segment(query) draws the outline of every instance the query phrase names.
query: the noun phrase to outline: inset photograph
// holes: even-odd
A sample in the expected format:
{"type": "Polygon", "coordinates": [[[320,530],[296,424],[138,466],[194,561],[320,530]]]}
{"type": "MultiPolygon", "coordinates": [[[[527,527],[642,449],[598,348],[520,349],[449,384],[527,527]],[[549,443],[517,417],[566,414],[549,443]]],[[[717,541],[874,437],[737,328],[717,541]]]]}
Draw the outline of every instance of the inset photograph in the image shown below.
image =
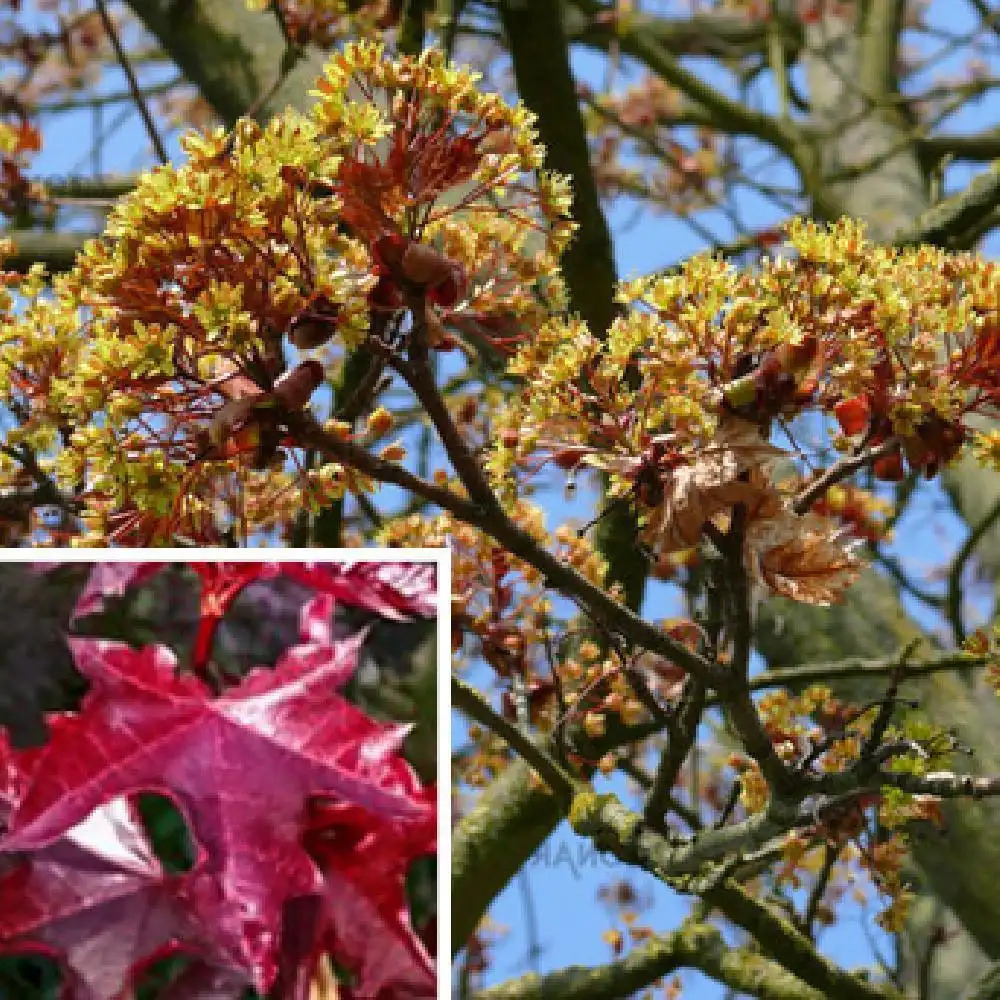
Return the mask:
{"type": "Polygon", "coordinates": [[[447,611],[438,599],[448,573],[446,553],[302,562],[284,553],[233,553],[182,560],[136,558],[136,553],[52,553],[52,559],[0,563],[0,997],[35,1000],[421,1000],[437,996],[438,908],[438,661],[447,651],[447,611]]]}

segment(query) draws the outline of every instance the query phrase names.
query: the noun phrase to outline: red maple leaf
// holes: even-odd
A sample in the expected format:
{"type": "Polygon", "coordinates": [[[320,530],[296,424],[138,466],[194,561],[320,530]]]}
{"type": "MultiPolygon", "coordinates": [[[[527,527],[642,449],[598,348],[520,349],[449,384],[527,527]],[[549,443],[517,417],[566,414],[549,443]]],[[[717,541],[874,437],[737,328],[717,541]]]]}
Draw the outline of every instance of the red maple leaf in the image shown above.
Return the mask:
{"type": "Polygon", "coordinates": [[[26,855],[0,855],[0,940],[4,951],[33,951],[59,959],[64,971],[64,995],[76,1000],[102,1000],[120,995],[127,989],[136,970],[136,955],[150,959],[181,950],[198,953],[205,935],[177,895],[181,877],[165,875],[127,799],[119,798],[98,809],[53,844],[26,855]]]}
{"type": "Polygon", "coordinates": [[[11,746],[6,731],[0,727],[0,832],[4,829],[11,812],[23,794],[26,779],[15,758],[15,752],[11,746]]]}
{"type": "Polygon", "coordinates": [[[433,819],[423,824],[405,824],[382,820],[347,802],[326,803],[315,810],[313,828],[306,840],[311,852],[320,862],[325,880],[321,918],[327,949],[345,965],[356,971],[364,992],[341,991],[346,1000],[414,1000],[435,995],[434,964],[410,923],[404,881],[412,858],[435,853],[436,825],[433,819]],[[379,939],[380,947],[374,950],[369,942],[379,939]]]}
{"type": "MultiPolygon", "coordinates": [[[[138,584],[161,569],[164,564],[153,562],[147,563],[117,563],[95,564],[91,569],[87,582],[79,595],[70,620],[71,624],[83,617],[100,612],[104,607],[106,598],[114,596],[120,597],[131,587],[138,584]]],[[[52,568],[52,564],[46,564],[46,569],[52,568]]]]}
{"type": "Polygon", "coordinates": [[[360,607],[390,619],[406,620],[413,616],[430,617],[436,613],[437,569],[434,563],[394,563],[362,561],[350,564],[308,563],[279,563],[284,574],[323,593],[328,593],[344,604],[360,607]]]}
{"type": "MultiPolygon", "coordinates": [[[[408,620],[412,615],[431,616],[436,612],[436,566],[432,564],[410,563],[400,564],[360,562],[345,564],[311,563],[215,563],[193,564],[193,568],[201,578],[202,585],[199,629],[192,656],[195,668],[199,669],[208,661],[216,628],[229,608],[246,586],[253,582],[283,575],[324,594],[330,595],[345,604],[362,608],[393,620],[408,620]]],[[[326,613],[332,615],[332,605],[326,613]]]]}
{"type": "MultiPolygon", "coordinates": [[[[393,563],[362,561],[348,564],[311,563],[192,563],[191,567],[203,580],[203,607],[221,603],[224,609],[244,587],[251,583],[281,574],[286,575],[320,592],[330,593],[345,604],[362,607],[388,618],[404,620],[412,616],[430,617],[436,613],[437,575],[434,563],[393,563]]],[[[123,595],[126,590],[159,571],[167,564],[157,562],[95,564],[74,610],[73,619],[102,611],[106,597],[123,595]]],[[[46,569],[62,564],[43,564],[46,569]]]]}
{"type": "MultiPolygon", "coordinates": [[[[362,561],[348,564],[219,562],[190,564],[201,580],[200,622],[192,656],[194,667],[199,670],[208,661],[218,625],[241,592],[252,583],[284,575],[319,592],[332,595],[343,604],[360,607],[393,620],[407,620],[413,616],[430,617],[436,613],[437,576],[435,565],[426,563],[388,563],[362,561]]],[[[107,597],[119,596],[165,567],[164,562],[95,564],[75,607],[71,621],[102,611],[107,597]]]]}

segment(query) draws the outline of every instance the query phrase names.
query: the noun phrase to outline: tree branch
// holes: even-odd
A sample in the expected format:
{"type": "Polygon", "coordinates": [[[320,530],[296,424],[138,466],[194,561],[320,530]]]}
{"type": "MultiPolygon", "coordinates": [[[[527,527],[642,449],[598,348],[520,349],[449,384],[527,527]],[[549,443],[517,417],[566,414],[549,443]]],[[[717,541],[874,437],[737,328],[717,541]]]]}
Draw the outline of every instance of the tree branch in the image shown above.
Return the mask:
{"type": "MultiPolygon", "coordinates": [[[[491,902],[565,816],[556,799],[542,783],[532,780],[529,764],[517,759],[487,787],[470,811],[456,825],[453,832],[451,868],[452,888],[452,954],[463,948],[491,902]]],[[[581,730],[573,733],[573,743],[587,759],[593,760],[617,747],[637,742],[654,734],[660,728],[654,722],[627,726],[609,717],[606,734],[591,741],[581,730]]],[[[555,754],[558,749],[555,740],[542,738],[538,742],[546,754],[555,754]]]]}
{"type": "Polygon", "coordinates": [[[663,818],[669,806],[672,791],[682,766],[697,738],[697,732],[704,709],[706,700],[704,687],[693,679],[689,678],[685,685],[684,692],[671,721],[668,725],[669,741],[666,751],[662,754],[644,810],[645,819],[658,829],[662,828],[663,818]]]}
{"type": "MultiPolygon", "coordinates": [[[[525,103],[538,115],[539,135],[547,149],[546,165],[572,178],[574,194],[573,217],[580,228],[561,261],[573,309],[579,312],[595,335],[602,338],[616,315],[615,291],[616,275],[612,242],[591,167],[590,153],[563,26],[564,3],[559,0],[535,0],[530,4],[504,0],[500,5],[501,20],[509,43],[518,90],[525,103]]],[[[600,522],[595,533],[596,546],[608,562],[608,581],[622,586],[627,605],[637,611],[642,601],[648,566],[629,542],[637,533],[635,518],[626,506],[617,507],[600,522]]]]}
{"type": "Polygon", "coordinates": [[[57,178],[50,180],[43,177],[35,179],[43,187],[46,196],[54,199],[81,200],[102,200],[113,201],[131,192],[138,182],[138,175],[124,175],[122,176],[57,178]]]}
{"type": "Polygon", "coordinates": [[[721,910],[725,916],[744,929],[776,960],[785,968],[825,995],[843,1000],[900,1000],[900,995],[891,987],[874,984],[845,971],[818,953],[810,940],[796,929],[792,923],[778,915],[731,878],[703,893],[705,901],[721,910]]]}
{"type": "Polygon", "coordinates": [[[596,5],[584,5],[572,2],[566,18],[566,32],[571,41],[579,41],[605,53],[617,42],[623,30],[644,34],[675,55],[713,57],[726,60],[766,54],[770,32],[776,31],[786,51],[786,59],[793,61],[802,45],[803,37],[801,22],[779,10],[773,10],[768,19],[750,19],[740,12],[722,9],[698,11],[685,18],[662,17],[635,11],[622,15],[611,5],[604,5],[600,10],[607,15],[598,19],[588,12],[596,5]]]}
{"type": "Polygon", "coordinates": [[[973,133],[946,133],[923,137],[918,143],[922,154],[936,161],[951,153],[955,158],[973,161],[989,161],[1000,157],[1000,128],[991,128],[973,133]]]}
{"type": "Polygon", "coordinates": [[[265,94],[267,98],[257,110],[260,119],[269,118],[289,105],[303,110],[309,99],[307,94],[321,74],[325,57],[317,48],[307,47],[294,69],[286,75],[282,75],[287,45],[280,26],[270,12],[249,11],[245,5],[226,0],[128,0],[129,5],[189,80],[230,127],[265,94]]]}
{"type": "Polygon", "coordinates": [[[451,680],[452,704],[470,718],[478,722],[499,736],[530,765],[567,809],[574,787],[573,779],[545,752],[515,726],[496,713],[475,688],[467,684],[459,678],[453,676],[451,680]]]}
{"type": "MultiPolygon", "coordinates": [[[[728,97],[685,68],[667,47],[658,41],[654,34],[644,31],[627,21],[622,21],[616,32],[616,40],[622,52],[631,55],[710,113],[718,130],[753,135],[781,150],[797,162],[802,153],[802,130],[793,123],[762,112],[753,111],[743,104],[728,97]]],[[[611,9],[592,0],[573,0],[574,6],[594,21],[611,9]]]]}
{"type": "Polygon", "coordinates": [[[659,653],[701,679],[706,685],[728,690],[732,685],[728,671],[691,650],[616,600],[604,590],[589,581],[572,566],[553,555],[525,530],[513,522],[496,501],[480,504],[464,498],[450,490],[415,475],[399,465],[376,457],[357,445],[325,432],[310,415],[288,414],[286,420],[298,443],[351,466],[379,481],[392,483],[427,499],[453,514],[460,520],[486,532],[515,556],[530,564],[544,575],[547,585],[575,599],[608,628],[623,635],[640,648],[659,653]]]}
{"type": "Polygon", "coordinates": [[[142,121],[155,153],[161,164],[166,164],[169,159],[163,142],[142,92],[130,61],[123,47],[116,28],[109,14],[105,0],[94,0],[103,26],[127,83],[130,94],[142,121]]]}
{"type": "MultiPolygon", "coordinates": [[[[738,855],[723,866],[720,877],[713,873],[703,878],[703,850],[697,854],[692,850],[696,842],[703,845],[726,834],[724,829],[700,832],[689,844],[676,846],[646,826],[638,815],[630,811],[613,795],[598,795],[592,792],[580,792],[574,798],[568,819],[576,832],[591,838],[598,849],[609,853],[625,863],[645,869],[679,891],[697,893],[710,905],[721,910],[725,916],[744,929],[786,969],[826,995],[851,1000],[886,1000],[897,996],[894,991],[871,984],[842,970],[817,952],[811,941],[789,922],[755,899],[733,879],[725,875],[726,870],[738,866],[738,855]]],[[[757,820],[757,831],[771,820],[766,817],[757,820]]]]}
{"type": "Polygon", "coordinates": [[[869,5],[865,18],[864,35],[861,41],[861,85],[864,92],[882,99],[898,95],[897,69],[899,41],[903,23],[905,0],[879,0],[881,2],[869,5]]]}
{"type": "Polygon", "coordinates": [[[501,21],[508,39],[519,95],[538,117],[539,135],[547,150],[546,166],[572,178],[574,196],[572,214],[580,229],[563,258],[562,264],[573,308],[579,311],[594,334],[602,337],[615,315],[614,290],[616,278],[611,239],[592,172],[589,149],[562,23],[562,4],[556,0],[534,0],[530,5],[503,0],[500,4],[501,21]]]}
{"type": "Polygon", "coordinates": [[[963,239],[970,230],[974,230],[983,216],[988,215],[1000,204],[1000,163],[993,165],[973,179],[966,188],[929,209],[894,237],[894,242],[900,245],[927,243],[948,247],[961,246],[963,239]]]}
{"type": "Polygon", "coordinates": [[[95,234],[28,230],[7,230],[2,233],[2,238],[13,241],[14,249],[11,254],[3,258],[3,266],[8,270],[25,272],[35,263],[42,263],[50,273],[68,270],[74,265],[77,256],[87,239],[93,238],[95,234]]]}
{"type": "Polygon", "coordinates": [[[698,969],[733,990],[767,1000],[823,1000],[824,994],[808,986],[775,963],[746,948],[727,947],[720,930],[710,924],[690,922],[676,932],[655,937],[634,948],[627,957],[596,967],[569,967],[544,975],[530,975],[515,979],[475,994],[474,1000],[605,1000],[609,997],[628,997],[682,966],[698,969]]]}
{"type": "MultiPolygon", "coordinates": [[[[853,657],[830,663],[810,663],[784,668],[772,668],[749,679],[749,686],[752,691],[781,686],[800,687],[813,683],[835,682],[851,678],[888,676],[898,663],[898,655],[883,659],[869,659],[853,657]]],[[[952,651],[917,662],[906,664],[905,671],[907,677],[913,677],[945,671],[980,669],[986,665],[988,657],[971,655],[958,651],[952,651]]]]}
{"type": "Polygon", "coordinates": [[[799,493],[791,506],[796,513],[801,515],[807,512],[815,501],[821,498],[830,487],[852,475],[869,464],[898,450],[900,441],[893,436],[878,445],[864,448],[851,455],[841,459],[830,466],[799,493]]]}

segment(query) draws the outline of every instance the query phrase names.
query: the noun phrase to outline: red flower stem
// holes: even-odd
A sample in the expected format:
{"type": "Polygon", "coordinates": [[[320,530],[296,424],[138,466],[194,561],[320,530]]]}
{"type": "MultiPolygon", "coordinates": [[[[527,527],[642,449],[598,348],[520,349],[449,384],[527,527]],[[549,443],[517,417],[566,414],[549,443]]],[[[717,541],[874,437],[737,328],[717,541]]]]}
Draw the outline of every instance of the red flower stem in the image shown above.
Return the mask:
{"type": "Polygon", "coordinates": [[[206,668],[210,658],[216,630],[221,620],[221,615],[201,615],[192,653],[192,667],[199,675],[204,676],[207,672],[206,668]]]}

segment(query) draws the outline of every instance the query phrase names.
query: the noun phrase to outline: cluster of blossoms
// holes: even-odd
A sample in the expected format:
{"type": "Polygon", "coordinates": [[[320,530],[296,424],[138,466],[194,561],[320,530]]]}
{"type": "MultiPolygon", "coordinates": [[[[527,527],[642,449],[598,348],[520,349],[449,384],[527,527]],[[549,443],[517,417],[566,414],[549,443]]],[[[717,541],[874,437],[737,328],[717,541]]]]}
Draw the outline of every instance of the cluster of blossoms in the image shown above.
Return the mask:
{"type": "Polygon", "coordinates": [[[36,127],[25,117],[16,122],[0,122],[0,213],[12,217],[25,210],[30,202],[38,199],[40,194],[38,187],[29,180],[24,171],[29,154],[38,152],[41,147],[41,137],[36,127]]]}
{"type": "MultiPolygon", "coordinates": [[[[309,469],[297,444],[282,428],[281,413],[301,409],[326,381],[336,383],[345,352],[366,342],[378,353],[397,348],[407,315],[420,308],[432,347],[447,351],[468,338],[502,348],[522,338],[565,302],[556,262],[572,233],[565,181],[540,171],[542,156],[528,111],[476,90],[476,75],[451,67],[435,52],[390,60],[378,44],[350,44],[327,65],[309,114],[285,113],[264,128],[244,120],[232,132],[186,137],[187,163],[153,170],[112,213],[105,238],[88,243],[73,271],[53,281],[53,295],[42,295],[40,275],[21,290],[31,301],[21,313],[3,320],[1,388],[20,422],[8,443],[29,446],[83,503],[91,539],[148,543],[180,535],[210,542],[226,528],[240,535],[277,526],[303,506],[326,504],[347,489],[368,489],[367,481],[333,464],[309,469]]],[[[351,433],[329,413],[333,432],[351,433]]]]}
{"type": "MultiPolygon", "coordinates": [[[[452,624],[453,670],[460,675],[471,662],[486,662],[501,688],[501,712],[506,719],[547,733],[573,720],[591,740],[601,740],[611,724],[635,725],[644,719],[648,711],[629,676],[638,673],[646,689],[664,705],[676,701],[683,687],[684,670],[664,657],[648,652],[627,656],[620,649],[603,647],[557,608],[541,571],[504,551],[488,534],[445,513],[429,518],[416,514],[388,523],[377,542],[393,547],[448,547],[452,555],[452,624]]],[[[509,513],[516,524],[592,584],[606,586],[607,563],[585,536],[563,524],[551,533],[545,528],[543,510],[520,499],[509,513]]],[[[461,781],[472,787],[484,787],[508,766],[512,750],[502,738],[474,724],[468,731],[477,751],[462,760],[461,781]]],[[[699,644],[703,630],[687,619],[664,621],[665,632],[692,650],[699,644]]],[[[598,753],[591,759],[573,751],[568,757],[572,764],[609,773],[619,764],[615,755],[598,753]]]]}
{"type": "MultiPolygon", "coordinates": [[[[886,931],[902,930],[913,896],[903,878],[902,863],[906,850],[907,824],[917,820],[942,828],[944,823],[938,798],[886,788],[849,797],[815,817],[814,824],[789,832],[783,848],[784,865],[778,872],[778,880],[799,888],[802,875],[815,875],[825,850],[836,850],[837,861],[828,876],[830,893],[835,896],[854,881],[860,866],[888,903],[875,919],[886,931]]],[[[779,756],[790,766],[832,775],[847,772],[863,763],[879,705],[860,708],[840,701],[826,685],[810,685],[796,695],[782,688],[768,693],[756,703],[763,725],[779,756]]],[[[889,769],[923,776],[946,765],[957,747],[953,735],[930,723],[917,711],[909,710],[899,724],[887,727],[883,745],[897,748],[889,769]]],[[[739,783],[739,801],[746,814],[760,813],[767,808],[771,790],[758,765],[743,753],[733,751],[718,770],[720,778],[726,769],[734,771],[739,783]]]]}
{"type": "MultiPolygon", "coordinates": [[[[171,646],[72,635],[68,643],[78,672],[90,685],[76,709],[48,715],[45,743],[19,749],[0,729],[0,955],[44,955],[59,962],[63,997],[100,1000],[136,995],[152,963],[167,957],[182,961],[162,995],[238,1000],[251,985],[258,995],[305,997],[333,963],[351,979],[333,990],[341,998],[431,997],[435,994],[434,925],[423,919],[415,927],[408,884],[415,862],[436,854],[436,788],[424,784],[401,750],[412,725],[376,722],[340,693],[356,672],[368,630],[343,637],[333,615],[339,602],[400,622],[435,614],[435,568],[425,564],[228,563],[189,564],[187,580],[197,583],[198,625],[190,656],[171,646]],[[296,637],[271,665],[256,664],[259,633],[246,643],[253,666],[230,672],[231,661],[215,638],[239,598],[257,587],[299,621],[296,637]],[[139,810],[139,796],[152,792],[172,801],[190,846],[182,847],[139,810]],[[300,597],[284,598],[270,586],[281,578],[301,584],[300,597]],[[185,865],[170,864],[174,851],[189,857],[185,865]]],[[[94,565],[73,609],[73,622],[91,618],[167,569],[160,563],[94,565]]],[[[156,606],[145,620],[169,624],[174,643],[185,644],[170,610],[156,606]]],[[[131,631],[131,613],[121,619],[131,631]]]]}
{"type": "MultiPolygon", "coordinates": [[[[824,418],[835,448],[847,455],[874,449],[876,477],[898,480],[905,466],[931,477],[967,444],[985,461],[997,464],[998,435],[970,429],[969,416],[996,413],[999,284],[996,265],[970,254],[954,255],[928,247],[904,249],[878,247],[866,240],[860,225],[845,220],[826,228],[796,219],[787,228],[791,255],[764,260],[757,269],[742,271],[704,254],[691,259],[675,274],[638,280],[622,286],[619,299],[628,308],[602,339],[574,317],[554,317],[518,353],[510,366],[526,385],[497,418],[500,430],[490,463],[498,483],[510,484],[550,460],[565,470],[587,465],[611,474],[613,495],[630,498],[643,516],[645,541],[658,556],[698,545],[707,519],[725,520],[737,503],[745,508],[744,541],[747,567],[777,593],[819,605],[835,600],[856,574],[856,563],[839,524],[813,506],[807,490],[825,469],[775,470],[776,459],[806,460],[788,429],[788,421],[810,412],[824,418]],[[779,426],[797,451],[776,447],[770,439],[779,426]]],[[[854,524],[862,538],[874,527],[854,524]]]]}
{"type": "Polygon", "coordinates": [[[588,86],[582,86],[583,97],[589,105],[585,120],[590,133],[594,174],[601,193],[607,197],[623,196],[636,198],[659,209],[685,216],[709,207],[719,201],[724,166],[719,135],[706,128],[697,128],[693,144],[684,145],[677,140],[673,131],[682,114],[682,99],[679,91],[672,88],[659,76],[649,74],[620,93],[594,94],[588,86]]]}

